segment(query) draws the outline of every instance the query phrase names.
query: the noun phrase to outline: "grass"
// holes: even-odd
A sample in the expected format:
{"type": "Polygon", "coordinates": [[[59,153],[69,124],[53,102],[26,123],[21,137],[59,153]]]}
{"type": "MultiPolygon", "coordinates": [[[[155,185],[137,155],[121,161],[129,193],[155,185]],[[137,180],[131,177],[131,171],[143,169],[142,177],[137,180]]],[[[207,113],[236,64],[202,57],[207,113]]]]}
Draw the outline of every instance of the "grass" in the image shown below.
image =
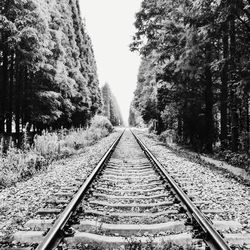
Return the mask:
{"type": "Polygon", "coordinates": [[[107,136],[112,132],[113,128],[111,124],[107,118],[101,116],[97,116],[92,119],[91,125],[88,129],[78,128],[79,129],[63,130],[51,133],[45,131],[40,135],[35,135],[34,142],[31,147],[25,140],[21,150],[15,147],[13,143],[9,142],[8,152],[3,153],[3,139],[0,144],[0,188],[10,186],[17,182],[28,178],[32,176],[37,172],[46,170],[49,164],[53,161],[71,156],[72,155],[83,151],[84,148],[94,144],[102,138],[107,136]]]}

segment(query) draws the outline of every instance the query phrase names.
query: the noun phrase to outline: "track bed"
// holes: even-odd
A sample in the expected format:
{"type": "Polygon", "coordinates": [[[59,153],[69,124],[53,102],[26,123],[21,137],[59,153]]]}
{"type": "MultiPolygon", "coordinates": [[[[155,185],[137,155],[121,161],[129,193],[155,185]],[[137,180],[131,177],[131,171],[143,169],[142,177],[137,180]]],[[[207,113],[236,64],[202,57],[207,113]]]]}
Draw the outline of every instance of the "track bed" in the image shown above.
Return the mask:
{"type": "MultiPolygon", "coordinates": [[[[100,162],[88,179],[83,185],[75,183],[62,189],[38,211],[36,216],[25,224],[24,228],[13,236],[16,243],[15,247],[19,246],[31,249],[98,249],[89,247],[96,244],[104,249],[140,249],[135,246],[147,249],[150,244],[155,249],[164,249],[164,242],[174,242],[181,249],[185,248],[202,249],[230,249],[226,242],[218,235],[221,242],[217,243],[217,229],[223,229],[225,233],[233,231],[239,236],[241,232],[236,221],[230,220],[224,221],[222,216],[219,221],[210,214],[208,224],[216,234],[215,239],[211,239],[211,233],[206,231],[198,222],[204,219],[206,227],[206,219],[204,214],[199,215],[200,211],[195,205],[205,209],[212,201],[196,199],[193,204],[183,191],[176,190],[159,163],[150,156],[150,152],[142,144],[128,129],[123,134],[113,145],[100,162]],[[185,198],[191,202],[191,208],[185,202],[185,198]],[[193,216],[197,211],[198,215],[193,216]],[[195,210],[191,210],[193,205],[195,210]]],[[[180,181],[182,177],[180,175],[174,179],[180,181]]],[[[246,244],[243,238],[243,250],[246,244]]],[[[187,184],[193,180],[186,180],[187,184]]]]}

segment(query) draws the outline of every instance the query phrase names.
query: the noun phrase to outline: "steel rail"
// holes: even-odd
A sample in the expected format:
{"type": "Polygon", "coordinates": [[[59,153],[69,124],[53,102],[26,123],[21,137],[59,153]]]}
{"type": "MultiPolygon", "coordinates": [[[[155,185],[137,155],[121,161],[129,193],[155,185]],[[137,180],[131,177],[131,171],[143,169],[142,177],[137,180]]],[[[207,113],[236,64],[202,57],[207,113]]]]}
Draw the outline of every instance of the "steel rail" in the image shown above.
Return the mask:
{"type": "Polygon", "coordinates": [[[86,191],[97,175],[101,170],[109,159],[118,143],[120,140],[125,130],[124,129],[120,136],[115,140],[107,151],[101,159],[90,175],[88,176],[86,180],[83,184],[70,202],[66,207],[49,231],[46,235],[43,240],[38,246],[35,250],[50,250],[56,248],[56,247],[60,242],[63,237],[63,229],[66,224],[73,213],[81,201],[82,198],[86,191]]]}
{"type": "Polygon", "coordinates": [[[174,180],[164,168],[162,165],[155,157],[138,136],[136,136],[134,132],[131,130],[132,133],[142,149],[146,155],[149,159],[166,179],[167,179],[171,186],[174,190],[178,197],[185,206],[189,212],[206,234],[208,237],[206,241],[212,249],[221,250],[229,250],[231,249],[224,240],[221,236],[213,227],[210,223],[205,217],[192,202],[189,198],[182,190],[174,180]]]}

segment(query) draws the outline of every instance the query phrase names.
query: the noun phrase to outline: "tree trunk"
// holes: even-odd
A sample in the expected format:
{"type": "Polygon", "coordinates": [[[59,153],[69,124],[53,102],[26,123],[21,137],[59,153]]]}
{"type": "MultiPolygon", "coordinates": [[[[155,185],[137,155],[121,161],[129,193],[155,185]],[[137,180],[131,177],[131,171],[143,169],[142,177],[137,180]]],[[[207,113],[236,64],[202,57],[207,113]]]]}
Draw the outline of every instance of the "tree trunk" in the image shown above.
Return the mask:
{"type": "Polygon", "coordinates": [[[3,55],[3,86],[2,91],[3,89],[2,108],[2,120],[1,129],[3,132],[7,132],[5,131],[5,127],[6,111],[7,113],[6,107],[7,97],[6,99],[8,88],[8,81],[9,83],[8,74],[8,47],[6,46],[4,46],[3,55]]]}
{"type": "MultiPolygon", "coordinates": [[[[5,124],[7,100],[8,82],[8,46],[6,42],[8,38],[8,36],[5,32],[1,30],[2,40],[1,48],[2,52],[2,73],[2,80],[0,76],[0,93],[1,91],[0,100],[0,133],[4,133],[5,131],[5,124]]],[[[5,16],[7,12],[10,8],[11,3],[12,5],[12,1],[7,1],[1,0],[1,2],[0,7],[1,11],[0,13],[5,16]]]]}
{"type": "Polygon", "coordinates": [[[181,114],[179,114],[177,120],[178,118],[178,124],[177,131],[178,139],[179,141],[181,137],[182,138],[183,124],[183,122],[181,114]]]}
{"type": "Polygon", "coordinates": [[[29,121],[28,108],[28,102],[29,94],[28,96],[29,83],[30,79],[28,69],[27,71],[27,67],[24,71],[24,79],[23,84],[22,105],[21,103],[22,109],[22,121],[23,127],[26,127],[26,125],[29,121]]]}
{"type": "Polygon", "coordinates": [[[12,52],[11,57],[11,61],[10,72],[9,76],[10,76],[9,88],[8,105],[7,123],[7,133],[12,133],[12,120],[13,112],[12,108],[13,94],[13,89],[14,75],[14,55],[12,52]]]}
{"type": "Polygon", "coordinates": [[[247,85],[246,85],[243,97],[242,107],[243,111],[242,118],[242,124],[243,126],[242,130],[244,138],[243,144],[243,149],[250,157],[250,133],[249,114],[250,109],[249,94],[247,85]]]}
{"type": "MultiPolygon", "coordinates": [[[[1,65],[3,62],[3,58],[4,57],[0,57],[0,64],[1,62],[0,67],[0,134],[3,133],[4,133],[4,94],[5,96],[4,89],[4,84],[3,73],[4,69],[1,65]]],[[[0,55],[1,56],[1,52],[0,55]]]]}
{"type": "Polygon", "coordinates": [[[213,151],[214,128],[213,119],[213,100],[212,81],[212,74],[209,66],[206,66],[205,71],[206,80],[205,99],[205,106],[206,126],[207,132],[205,146],[206,150],[208,153],[212,153],[213,151]]]}
{"type": "Polygon", "coordinates": [[[21,92],[22,76],[21,67],[17,65],[19,65],[19,57],[17,53],[16,60],[16,72],[17,78],[16,78],[15,95],[15,129],[17,134],[21,133],[20,132],[20,112],[21,96],[21,92]]]}
{"type": "Polygon", "coordinates": [[[250,158],[250,135],[249,137],[250,133],[250,101],[249,94],[247,95],[246,106],[246,119],[247,135],[247,149],[246,147],[248,155],[250,158]]]}
{"type": "Polygon", "coordinates": [[[158,135],[162,133],[164,130],[164,124],[161,117],[160,113],[158,113],[157,118],[157,133],[158,135]]]}
{"type": "Polygon", "coordinates": [[[233,92],[232,90],[231,96],[232,96],[231,98],[232,102],[231,100],[232,105],[231,112],[232,126],[231,130],[232,144],[232,150],[233,152],[237,152],[238,150],[238,139],[239,135],[238,130],[238,116],[236,104],[235,97],[233,92]]]}
{"type": "MultiPolygon", "coordinates": [[[[232,151],[237,152],[238,150],[238,143],[239,138],[238,123],[237,103],[237,99],[235,91],[232,87],[231,90],[231,116],[231,147],[232,151]]],[[[233,15],[231,15],[230,20],[230,53],[231,73],[231,80],[234,81],[233,72],[235,72],[236,67],[235,63],[236,49],[235,30],[235,19],[233,15]]]]}
{"type": "Polygon", "coordinates": [[[209,42],[206,47],[206,57],[205,76],[205,112],[206,128],[207,134],[206,132],[205,143],[205,148],[208,153],[212,153],[213,151],[214,130],[213,108],[213,89],[212,74],[211,69],[209,64],[211,61],[211,45],[209,42]]]}
{"type": "Polygon", "coordinates": [[[228,41],[228,25],[227,20],[223,25],[222,27],[223,31],[223,58],[224,60],[221,71],[221,90],[220,101],[221,107],[220,105],[221,119],[220,118],[221,126],[221,134],[220,138],[221,142],[221,148],[223,149],[227,148],[228,143],[227,138],[228,133],[227,126],[228,118],[227,120],[228,113],[227,115],[228,88],[228,57],[229,55],[228,50],[229,46],[228,41]]]}

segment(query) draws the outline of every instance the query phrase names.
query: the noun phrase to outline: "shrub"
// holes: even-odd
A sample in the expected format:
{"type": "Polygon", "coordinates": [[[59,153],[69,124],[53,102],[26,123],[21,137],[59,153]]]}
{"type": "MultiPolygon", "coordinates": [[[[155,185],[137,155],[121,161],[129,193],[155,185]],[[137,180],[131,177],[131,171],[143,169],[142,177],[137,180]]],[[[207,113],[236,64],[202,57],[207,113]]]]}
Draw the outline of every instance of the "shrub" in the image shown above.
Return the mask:
{"type": "Polygon", "coordinates": [[[61,143],[64,147],[73,149],[77,150],[83,148],[87,145],[86,136],[87,131],[82,128],[78,128],[80,129],[70,130],[69,132],[63,139],[62,137],[61,143]]]}
{"type": "Polygon", "coordinates": [[[107,118],[102,116],[97,116],[92,119],[91,126],[85,130],[82,128],[67,130],[64,129],[59,131],[50,133],[45,131],[40,135],[36,135],[32,146],[28,145],[22,145],[22,150],[15,148],[13,143],[9,143],[8,149],[7,153],[3,153],[4,149],[3,140],[0,144],[0,186],[8,186],[18,181],[29,177],[38,171],[44,170],[53,160],[68,157],[85,147],[93,144],[102,138],[107,136],[113,131],[113,127],[107,118]]]}
{"type": "Polygon", "coordinates": [[[47,162],[45,158],[40,155],[38,155],[35,151],[31,150],[29,151],[25,151],[19,150],[13,147],[9,148],[8,153],[0,158],[0,186],[8,186],[18,181],[19,180],[24,179],[31,176],[38,171],[42,170],[45,165],[46,167],[47,163],[47,162]]]}
{"type": "Polygon", "coordinates": [[[159,135],[159,140],[165,143],[174,143],[172,142],[176,141],[176,132],[174,130],[170,129],[168,130],[167,130],[163,132],[159,135]]]}
{"type": "Polygon", "coordinates": [[[57,133],[50,133],[45,131],[42,135],[36,135],[34,139],[34,147],[33,145],[34,151],[43,156],[46,158],[54,159],[57,158],[58,155],[60,155],[60,142],[57,133]]]}
{"type": "Polygon", "coordinates": [[[94,117],[91,122],[91,127],[94,129],[98,128],[101,129],[107,129],[108,133],[111,133],[113,131],[113,127],[111,123],[107,118],[103,116],[98,115],[94,117]]]}
{"type": "Polygon", "coordinates": [[[228,163],[236,167],[242,168],[249,172],[250,172],[250,162],[248,155],[245,153],[236,153],[229,150],[227,150],[221,151],[220,149],[216,155],[220,158],[224,160],[228,163]]]}
{"type": "Polygon", "coordinates": [[[151,122],[148,127],[148,132],[151,133],[156,133],[155,128],[154,122],[151,122]]]}

